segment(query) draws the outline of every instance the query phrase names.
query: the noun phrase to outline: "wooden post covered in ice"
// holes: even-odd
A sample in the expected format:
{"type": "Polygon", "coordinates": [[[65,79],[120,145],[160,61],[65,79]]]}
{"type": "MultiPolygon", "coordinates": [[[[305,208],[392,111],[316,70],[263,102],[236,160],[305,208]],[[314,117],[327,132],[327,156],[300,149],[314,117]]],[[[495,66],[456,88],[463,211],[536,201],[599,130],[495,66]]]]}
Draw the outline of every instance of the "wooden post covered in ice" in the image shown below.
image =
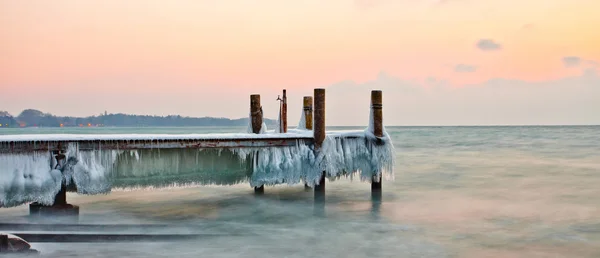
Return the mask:
{"type": "MultiPolygon", "coordinates": [[[[66,199],[66,195],[67,189],[66,182],[63,181],[61,184],[61,188],[57,194],[55,195],[54,202],[51,206],[46,206],[35,202],[30,204],[29,205],[30,216],[37,216],[37,217],[50,215],[51,216],[57,215],[62,216],[69,216],[73,218],[78,218],[79,212],[79,207],[75,205],[68,204],[66,199]]],[[[65,155],[59,151],[53,151],[52,156],[55,161],[54,166],[51,165],[50,169],[55,169],[63,171],[67,160],[65,155]]]]}
{"type": "Polygon", "coordinates": [[[256,94],[250,96],[250,106],[251,118],[252,132],[256,134],[259,134],[262,127],[263,119],[262,114],[262,110],[260,102],[260,95],[256,94]]]}
{"type": "MultiPolygon", "coordinates": [[[[371,103],[372,121],[373,125],[370,125],[373,131],[373,134],[377,137],[383,137],[383,131],[382,100],[382,91],[378,90],[373,90],[371,93],[371,103]]],[[[381,171],[379,176],[373,176],[372,181],[371,188],[372,192],[381,192],[382,188],[382,182],[381,171]]]]}
{"type": "Polygon", "coordinates": [[[303,97],[303,112],[305,124],[305,129],[308,130],[312,130],[313,128],[313,97],[311,96],[307,96],[303,97]]]}
{"type": "MultiPolygon", "coordinates": [[[[313,132],[315,152],[316,150],[317,154],[320,150],[325,139],[326,130],[325,125],[325,89],[314,89],[314,127],[313,132]]],[[[320,195],[324,194],[325,190],[325,170],[321,177],[318,185],[315,185],[315,195],[320,195]]]]}
{"type": "MultiPolygon", "coordinates": [[[[260,101],[260,95],[256,94],[254,94],[250,96],[250,113],[251,117],[252,133],[256,134],[260,134],[262,126],[263,122],[263,118],[262,109],[260,101]]],[[[255,193],[264,193],[264,185],[262,185],[258,187],[254,187],[255,193]]]]}

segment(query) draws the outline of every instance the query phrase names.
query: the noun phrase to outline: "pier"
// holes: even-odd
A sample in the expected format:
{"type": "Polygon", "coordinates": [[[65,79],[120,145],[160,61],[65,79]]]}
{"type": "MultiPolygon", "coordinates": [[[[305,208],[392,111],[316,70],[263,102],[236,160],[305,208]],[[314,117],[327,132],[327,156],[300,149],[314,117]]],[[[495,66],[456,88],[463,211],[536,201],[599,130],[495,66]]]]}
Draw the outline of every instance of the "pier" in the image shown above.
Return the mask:
{"type": "Polygon", "coordinates": [[[283,91],[280,108],[279,127],[272,131],[267,131],[264,124],[260,95],[250,95],[248,132],[233,134],[111,134],[94,135],[88,134],[4,135],[0,137],[0,207],[10,207],[30,203],[30,215],[56,214],[78,216],[79,207],[68,204],[65,193],[69,191],[83,194],[104,194],[120,188],[170,187],[180,185],[230,185],[248,181],[256,194],[263,194],[267,185],[304,183],[306,187],[314,189],[316,200],[324,197],[326,178],[354,176],[371,183],[373,195],[381,195],[383,174],[393,174],[393,146],[383,127],[382,102],[382,91],[371,91],[370,122],[365,131],[325,131],[326,94],[324,89],[314,89],[314,96],[304,96],[301,122],[297,129],[287,129],[287,91],[283,91]]]}

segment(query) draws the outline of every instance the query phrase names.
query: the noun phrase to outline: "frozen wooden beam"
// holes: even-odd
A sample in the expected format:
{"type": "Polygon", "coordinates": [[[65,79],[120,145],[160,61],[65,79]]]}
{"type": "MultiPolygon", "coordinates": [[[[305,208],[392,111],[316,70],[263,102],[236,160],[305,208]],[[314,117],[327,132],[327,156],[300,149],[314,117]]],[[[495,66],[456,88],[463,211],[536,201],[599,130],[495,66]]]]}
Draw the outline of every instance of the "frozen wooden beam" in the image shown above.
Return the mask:
{"type": "MultiPolygon", "coordinates": [[[[312,136],[306,135],[307,136],[298,135],[294,136],[288,135],[285,137],[274,135],[264,135],[264,137],[256,138],[238,138],[216,139],[205,138],[195,139],[187,137],[164,139],[158,139],[136,140],[129,139],[111,140],[79,140],[75,139],[71,140],[67,139],[62,140],[16,141],[0,141],[0,153],[14,153],[65,150],[71,142],[78,144],[79,150],[96,150],[100,149],[107,150],[123,150],[146,149],[194,149],[217,148],[269,147],[278,147],[293,146],[302,141],[308,144],[312,144],[313,140],[312,136]]],[[[131,138],[136,138],[133,134],[131,138]]]]}

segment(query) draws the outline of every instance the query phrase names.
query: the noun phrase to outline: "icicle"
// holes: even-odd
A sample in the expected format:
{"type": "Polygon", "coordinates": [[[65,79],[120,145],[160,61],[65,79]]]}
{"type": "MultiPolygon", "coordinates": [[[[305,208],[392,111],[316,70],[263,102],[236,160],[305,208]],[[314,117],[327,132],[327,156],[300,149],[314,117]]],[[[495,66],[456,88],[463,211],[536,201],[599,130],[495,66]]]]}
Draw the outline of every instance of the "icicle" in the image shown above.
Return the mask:
{"type": "Polygon", "coordinates": [[[267,126],[265,122],[264,123],[264,119],[263,122],[261,126],[261,129],[259,133],[262,134],[268,133],[267,132],[267,126]]]}
{"type": "Polygon", "coordinates": [[[372,103],[372,100],[370,103],[369,121],[368,126],[366,132],[367,132],[374,136],[374,111],[372,103]]]}
{"type": "Polygon", "coordinates": [[[124,152],[123,151],[111,150],[102,150],[80,151],[76,143],[72,143],[68,145],[67,154],[67,165],[63,173],[65,178],[65,182],[68,184],[72,181],[77,187],[78,194],[97,194],[110,192],[111,186],[111,172],[119,154],[124,152]]]}
{"type": "Polygon", "coordinates": [[[281,107],[280,107],[278,116],[277,121],[277,125],[276,132],[278,133],[282,133],[282,129],[283,127],[282,122],[283,122],[281,118],[281,107]]]}
{"type": "Polygon", "coordinates": [[[302,110],[299,123],[297,129],[302,130],[306,130],[306,126],[305,113],[307,111],[302,110]]]}
{"type": "Polygon", "coordinates": [[[252,122],[252,116],[251,112],[249,112],[248,119],[248,124],[246,129],[246,133],[250,133],[249,134],[253,133],[252,122]]]}
{"type": "Polygon", "coordinates": [[[26,154],[0,154],[0,207],[11,207],[30,202],[37,202],[46,205],[53,205],[54,198],[60,189],[62,180],[61,172],[57,170],[51,170],[51,154],[48,152],[37,152],[26,154]]]}

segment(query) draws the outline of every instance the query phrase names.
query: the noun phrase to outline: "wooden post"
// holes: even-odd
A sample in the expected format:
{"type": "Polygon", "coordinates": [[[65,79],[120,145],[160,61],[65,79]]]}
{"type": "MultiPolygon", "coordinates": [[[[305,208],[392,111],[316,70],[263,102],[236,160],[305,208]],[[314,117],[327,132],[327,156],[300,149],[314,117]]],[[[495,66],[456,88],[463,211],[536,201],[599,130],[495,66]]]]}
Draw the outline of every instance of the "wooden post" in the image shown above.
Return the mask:
{"type": "Polygon", "coordinates": [[[282,133],[286,133],[287,131],[287,100],[286,91],[284,88],[283,92],[282,105],[281,113],[281,117],[282,121],[281,120],[282,126],[282,130],[281,128],[282,133]]]}
{"type": "Polygon", "coordinates": [[[314,126],[313,134],[315,142],[315,149],[320,149],[323,142],[324,142],[325,136],[325,89],[314,89],[314,122],[313,126],[314,126]]]}
{"type": "MultiPolygon", "coordinates": [[[[61,182],[61,188],[57,194],[55,195],[54,202],[51,206],[47,206],[39,204],[34,202],[29,205],[30,213],[31,216],[58,215],[63,216],[69,216],[73,219],[78,219],[79,207],[75,205],[68,204],[66,198],[67,187],[66,182],[61,182]]],[[[51,152],[56,162],[55,166],[49,169],[57,169],[63,172],[66,161],[66,155],[62,153],[58,150],[51,152]]],[[[57,147],[60,149],[60,145],[57,147]]]]}
{"type": "MultiPolygon", "coordinates": [[[[373,90],[371,93],[371,110],[373,118],[372,120],[373,124],[372,126],[373,130],[373,134],[377,137],[383,137],[383,133],[382,100],[382,91],[378,90],[373,90]]],[[[381,174],[378,176],[373,176],[372,181],[371,188],[372,192],[381,192],[382,188],[382,179],[381,174]]]]}
{"type": "MultiPolygon", "coordinates": [[[[314,125],[313,134],[314,138],[315,150],[318,153],[320,150],[324,141],[326,132],[325,125],[325,89],[314,89],[314,125]]],[[[324,194],[325,190],[325,170],[321,176],[319,184],[315,186],[315,196],[324,194]]]]}
{"type": "MultiPolygon", "coordinates": [[[[259,134],[261,130],[263,121],[262,109],[260,101],[260,95],[256,94],[250,96],[250,108],[251,118],[252,132],[256,134],[259,134]]],[[[258,187],[254,187],[254,189],[255,193],[260,194],[264,193],[264,185],[262,185],[258,187]]],[[[254,158],[258,158],[258,153],[256,153],[254,158]]]]}
{"type": "Polygon", "coordinates": [[[311,96],[305,96],[303,99],[303,109],[304,113],[303,113],[305,120],[305,127],[308,131],[313,129],[313,97],[311,96]]]}
{"type": "MultiPolygon", "coordinates": [[[[56,194],[53,206],[63,206],[67,204],[66,197],[66,186],[65,182],[62,182],[61,186],[61,190],[56,194]]],[[[60,153],[57,152],[55,156],[56,161],[58,166],[54,168],[54,170],[58,168],[62,170],[66,161],[66,157],[64,154],[60,153]]]]}
{"type": "Polygon", "coordinates": [[[256,94],[250,96],[250,108],[251,116],[252,132],[256,134],[259,134],[262,126],[263,120],[262,113],[262,109],[260,101],[260,95],[256,94]]]}
{"type": "Polygon", "coordinates": [[[62,182],[60,191],[56,194],[53,206],[63,206],[67,204],[66,197],[66,185],[63,183],[62,182]]]}
{"type": "Polygon", "coordinates": [[[9,252],[8,248],[9,246],[8,235],[2,234],[0,234],[0,253],[2,253],[9,252]]]}

